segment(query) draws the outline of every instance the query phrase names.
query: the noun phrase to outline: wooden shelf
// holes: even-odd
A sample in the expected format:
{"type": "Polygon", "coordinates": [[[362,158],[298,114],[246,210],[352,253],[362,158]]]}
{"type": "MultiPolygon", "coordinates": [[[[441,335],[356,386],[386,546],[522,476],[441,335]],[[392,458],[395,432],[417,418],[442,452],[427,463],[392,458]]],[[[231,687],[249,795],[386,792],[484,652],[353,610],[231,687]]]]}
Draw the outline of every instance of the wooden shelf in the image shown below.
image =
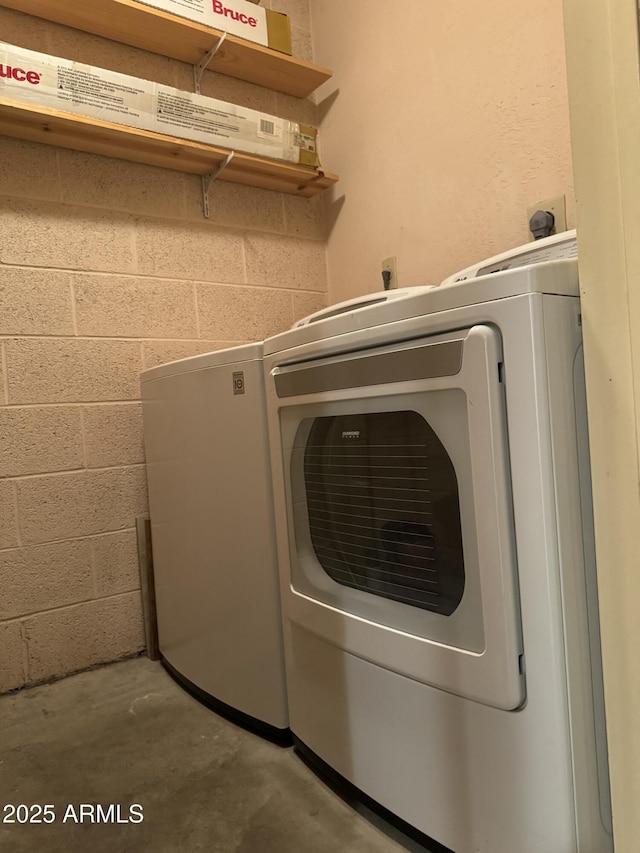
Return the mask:
{"type": "MultiPolygon", "coordinates": [[[[92,153],[99,154],[205,176],[214,171],[228,156],[230,150],[115,124],[49,108],[17,103],[0,97],[0,134],[92,153]]],[[[337,182],[338,176],[308,167],[238,152],[220,175],[219,179],[296,195],[302,197],[312,197],[337,182]]]]}
{"type": "MultiPolygon", "coordinates": [[[[0,5],[152,52],[197,65],[224,33],[131,0],[0,0],[0,5]]],[[[211,70],[301,98],[305,97],[331,77],[332,71],[228,34],[226,39],[208,67],[211,70]]]]}

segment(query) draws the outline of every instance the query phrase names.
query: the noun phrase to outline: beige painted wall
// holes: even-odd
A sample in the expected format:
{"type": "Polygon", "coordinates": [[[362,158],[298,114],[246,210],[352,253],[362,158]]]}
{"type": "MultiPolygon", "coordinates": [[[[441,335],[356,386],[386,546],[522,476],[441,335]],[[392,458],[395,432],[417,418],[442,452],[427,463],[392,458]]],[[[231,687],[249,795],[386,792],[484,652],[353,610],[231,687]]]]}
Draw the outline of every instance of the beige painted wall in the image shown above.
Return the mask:
{"type": "Polygon", "coordinates": [[[565,0],[571,121],[577,194],[580,274],[601,621],[603,661],[616,853],[638,853],[640,832],[640,618],[640,582],[638,536],[640,522],[640,242],[637,236],[640,230],[640,90],[637,0],[565,0]]]}
{"type": "Polygon", "coordinates": [[[526,208],[544,198],[567,193],[569,226],[573,225],[573,198],[562,24],[562,0],[521,3],[505,0],[477,4],[455,0],[445,3],[405,0],[400,4],[355,0],[311,0],[315,61],[333,69],[336,76],[319,91],[324,161],[341,176],[341,181],[327,197],[330,234],[328,245],[329,291],[332,302],[381,288],[380,260],[394,254],[398,259],[400,286],[439,282],[456,269],[528,240],[526,208]]]}
{"type": "MultiPolygon", "coordinates": [[[[0,692],[138,652],[143,643],[134,531],[135,517],[147,510],[138,379],[140,370],[157,363],[276,333],[326,301],[326,279],[322,203],[218,182],[211,191],[212,220],[202,218],[199,178],[173,172],[0,137],[0,692]]],[[[2,40],[189,89],[192,71],[186,65],[2,9],[0,15],[2,40]]],[[[316,122],[315,105],[207,72],[202,92],[291,118],[316,122]]],[[[312,59],[307,0],[287,0],[297,55],[312,59]]]]}

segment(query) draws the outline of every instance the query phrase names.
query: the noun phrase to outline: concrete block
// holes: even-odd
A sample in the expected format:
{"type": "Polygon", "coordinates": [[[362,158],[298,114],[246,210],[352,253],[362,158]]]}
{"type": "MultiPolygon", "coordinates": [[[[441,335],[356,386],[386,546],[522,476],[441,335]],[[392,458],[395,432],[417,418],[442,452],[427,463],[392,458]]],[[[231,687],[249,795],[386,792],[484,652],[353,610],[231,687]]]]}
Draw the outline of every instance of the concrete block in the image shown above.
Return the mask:
{"type": "Polygon", "coordinates": [[[59,339],[12,339],[5,342],[6,367],[8,378],[9,404],[123,400],[139,398],[140,345],[136,342],[59,339]]]}
{"type": "Polygon", "coordinates": [[[84,468],[84,459],[80,410],[75,407],[57,407],[11,407],[0,410],[0,476],[13,476],[78,469],[84,468]]]}
{"type": "MultiPolygon", "coordinates": [[[[301,99],[281,93],[277,93],[277,99],[276,114],[288,120],[312,125],[317,128],[318,122],[318,110],[313,94],[305,99],[301,99]]],[[[320,155],[322,160],[321,137],[320,139],[320,155]]]]}
{"type": "Polygon", "coordinates": [[[25,646],[20,623],[14,622],[0,623],[0,694],[22,687],[26,683],[25,660],[25,646]]]}
{"type": "Polygon", "coordinates": [[[134,529],[97,537],[91,540],[93,549],[97,591],[99,596],[107,596],[139,589],[140,585],[136,533],[134,529]]]}
{"type": "Polygon", "coordinates": [[[13,481],[5,480],[0,479],[0,549],[16,547],[19,543],[16,510],[16,500],[13,481]]]}
{"type": "Polygon", "coordinates": [[[59,149],[59,164],[62,186],[62,200],[68,203],[175,219],[185,216],[185,188],[187,177],[182,173],[131,162],[75,151],[59,149]]]}
{"type": "Polygon", "coordinates": [[[61,474],[36,476],[17,481],[19,514],[22,536],[24,544],[36,544],[98,534],[133,527],[137,516],[148,512],[145,466],[126,467],[61,474]]]}
{"type": "MultiPolygon", "coordinates": [[[[47,31],[50,25],[45,20],[14,11],[9,9],[0,7],[0,31],[2,35],[2,41],[28,49],[42,52],[46,43],[47,31]]],[[[3,144],[7,140],[3,139],[3,144]]]]}
{"type": "Polygon", "coordinates": [[[28,651],[30,681],[35,682],[68,674],[98,664],[113,661],[143,650],[144,642],[140,597],[139,592],[131,592],[122,595],[101,599],[35,615],[24,620],[28,651]]]}
{"type": "Polygon", "coordinates": [[[326,239],[326,232],[324,206],[323,198],[319,195],[308,199],[283,194],[283,199],[286,233],[291,236],[322,241],[326,239]]]}
{"type": "Polygon", "coordinates": [[[193,284],[188,282],[107,275],[79,275],[72,275],[78,335],[91,336],[151,338],[197,338],[197,327],[193,284]]]}
{"type": "MultiPolygon", "coordinates": [[[[57,162],[57,149],[51,146],[8,137],[2,137],[2,156],[0,160],[0,195],[55,201],[59,201],[61,192],[57,162]]],[[[5,36],[3,31],[3,41],[5,36]]]]}
{"type": "Polygon", "coordinates": [[[131,48],[130,46],[77,30],[52,24],[47,29],[48,52],[55,56],[61,56],[72,60],[155,81],[170,86],[175,85],[176,66],[183,64],[158,54],[131,48]]]}
{"type": "Polygon", "coordinates": [[[325,246],[317,242],[269,235],[246,234],[245,245],[248,284],[284,288],[319,291],[325,291],[327,287],[327,279],[325,246]]]}
{"type": "MultiPolygon", "coordinates": [[[[185,63],[175,61],[173,71],[173,82],[169,84],[184,91],[193,91],[194,82],[193,71],[193,67],[185,63]]],[[[212,73],[210,72],[205,72],[205,75],[212,73]]],[[[219,77],[223,75],[215,75],[219,77]]]]}
{"type": "Polygon", "coordinates": [[[328,302],[326,293],[299,292],[293,294],[293,304],[294,322],[327,306],[328,302]]]}
{"type": "Polygon", "coordinates": [[[0,267],[0,335],[74,335],[70,280],[69,274],[54,271],[26,268],[0,267]]]}
{"type": "MultiPolygon", "coordinates": [[[[211,185],[209,192],[210,218],[206,221],[210,225],[257,231],[284,232],[283,194],[218,180],[211,185]]],[[[202,223],[202,198],[201,183],[198,177],[191,177],[187,192],[187,218],[202,223]]]]}
{"type": "Polygon", "coordinates": [[[293,321],[291,293],[268,288],[228,287],[215,285],[197,284],[198,305],[201,333],[210,338],[223,338],[241,340],[259,340],[282,331],[289,327],[293,321]]]}
{"type": "Polygon", "coordinates": [[[145,462],[142,438],[142,411],[139,403],[119,405],[115,404],[87,406],[82,407],[87,466],[91,468],[128,465],[145,462]]]}
{"type": "Polygon", "coordinates": [[[308,62],[313,62],[313,46],[312,35],[310,30],[297,26],[291,26],[292,51],[294,56],[308,62]]]}
{"type": "Polygon", "coordinates": [[[2,213],[0,217],[0,263],[69,269],[98,270],[117,272],[134,272],[132,236],[133,220],[125,214],[44,202],[3,199],[1,203],[2,213]]]}
{"type": "Polygon", "coordinates": [[[0,620],[5,620],[94,598],[94,584],[90,541],[85,539],[0,551],[0,587],[3,591],[0,601],[0,620]]]}
{"type": "Polygon", "coordinates": [[[243,244],[241,236],[233,232],[213,230],[210,226],[191,223],[170,223],[147,219],[137,220],[135,235],[138,262],[136,271],[143,275],[194,280],[225,282],[244,282],[243,244]]]}
{"type": "Polygon", "coordinates": [[[6,382],[6,364],[4,343],[0,341],[0,405],[6,404],[5,384],[6,382]]]}
{"type": "Polygon", "coordinates": [[[246,342],[242,340],[224,341],[202,340],[185,341],[165,340],[163,341],[143,342],[143,354],[144,368],[148,369],[155,366],[188,357],[234,346],[246,342]]]}

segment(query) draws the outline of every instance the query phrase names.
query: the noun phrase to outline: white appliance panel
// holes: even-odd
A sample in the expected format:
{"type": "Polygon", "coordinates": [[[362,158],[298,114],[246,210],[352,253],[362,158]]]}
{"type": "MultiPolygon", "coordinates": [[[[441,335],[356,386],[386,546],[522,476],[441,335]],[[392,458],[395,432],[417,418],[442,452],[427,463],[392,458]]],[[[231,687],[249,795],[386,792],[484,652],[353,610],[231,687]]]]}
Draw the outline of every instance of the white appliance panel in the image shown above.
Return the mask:
{"type": "Polygon", "coordinates": [[[142,391],[160,652],[165,660],[182,676],[217,701],[279,730],[288,728],[280,606],[261,352],[259,344],[208,354],[155,368],[143,374],[142,391]],[[242,394],[237,384],[242,377],[242,394]]]}
{"type": "MultiPolygon", "coordinates": [[[[417,295],[413,305],[409,298],[320,321],[266,342],[265,371],[276,506],[276,521],[285,627],[285,646],[292,732],[317,756],[382,805],[456,853],[607,853],[612,850],[597,624],[589,617],[597,607],[588,486],[586,418],[580,368],[581,340],[576,261],[569,259],[506,271],[417,295]],[[321,603],[296,589],[296,517],[304,517],[304,508],[292,506],[289,469],[296,428],[306,417],[337,413],[344,406],[385,409],[391,400],[418,411],[440,381],[451,390],[451,379],[433,379],[413,390],[359,386],[294,400],[277,396],[274,373],[388,348],[412,347],[431,335],[452,336],[481,325],[496,331],[502,354],[501,380],[504,422],[484,417],[484,424],[505,453],[511,516],[525,687],[525,702],[510,710],[470,697],[462,690],[444,689],[432,658],[418,677],[389,661],[385,618],[369,619],[321,603]],[[333,610],[331,631],[325,614],[320,609],[333,610]]],[[[406,630],[404,637],[409,660],[425,638],[406,630]]],[[[471,489],[481,481],[456,460],[456,474],[471,489]]],[[[480,569],[484,632],[488,626],[482,565],[480,569]]],[[[474,494],[474,507],[483,495],[474,494]]]]}
{"type": "MultiPolygon", "coordinates": [[[[349,385],[355,372],[365,383],[367,374],[374,384],[349,391],[342,388],[280,399],[280,421],[289,512],[289,538],[292,568],[287,594],[288,617],[348,651],[405,675],[504,709],[517,708],[525,700],[509,481],[505,448],[504,398],[500,380],[502,359],[499,335],[491,327],[479,325],[452,335],[428,338],[402,348],[416,375],[433,373],[432,362],[438,359],[439,347],[460,346],[460,362],[452,367],[452,375],[376,384],[398,350],[390,347],[274,370],[276,389],[323,383],[327,367],[336,386],[349,385]],[[464,558],[464,591],[459,606],[450,614],[422,609],[363,588],[355,590],[335,582],[320,565],[309,536],[309,522],[301,471],[296,469],[296,438],[306,423],[333,415],[363,416],[409,411],[419,415],[438,435],[456,472],[464,558]]],[[[361,518],[360,499],[351,515],[340,516],[340,524],[357,531],[356,538],[348,536],[347,551],[362,533],[368,535],[370,547],[383,548],[394,518],[415,518],[412,502],[401,502],[401,511],[392,508],[400,502],[397,495],[418,494],[417,480],[391,479],[388,463],[365,486],[365,492],[388,480],[403,485],[367,525],[356,528],[353,522],[361,518]]],[[[433,523],[439,495],[428,488],[438,461],[425,457],[425,496],[421,511],[429,524],[433,523]]],[[[397,586],[410,570],[430,579],[435,573],[422,561],[399,555],[392,586],[397,586]]],[[[375,572],[375,557],[365,555],[363,572],[375,572]]],[[[355,452],[351,435],[342,440],[348,451],[355,452]]],[[[354,571],[356,561],[346,555],[347,570],[354,571]]],[[[327,511],[333,515],[348,497],[327,511]]],[[[354,476],[346,479],[353,491],[354,476]]]]}

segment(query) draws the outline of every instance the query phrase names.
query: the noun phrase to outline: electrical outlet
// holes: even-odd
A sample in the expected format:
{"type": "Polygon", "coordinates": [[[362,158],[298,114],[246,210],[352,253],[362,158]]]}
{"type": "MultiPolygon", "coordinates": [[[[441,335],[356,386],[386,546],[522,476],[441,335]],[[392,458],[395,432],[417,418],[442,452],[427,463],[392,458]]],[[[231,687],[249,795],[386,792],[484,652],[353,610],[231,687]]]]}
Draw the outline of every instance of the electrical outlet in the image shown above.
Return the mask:
{"type": "MultiPolygon", "coordinates": [[[[536,211],[541,210],[552,213],[555,219],[554,226],[551,233],[554,234],[563,232],[567,230],[566,215],[566,198],[563,194],[562,196],[557,197],[540,201],[527,208],[527,227],[529,230],[529,221],[536,211]]],[[[529,231],[529,240],[534,241],[534,235],[529,231]]]]}
{"type": "Polygon", "coordinates": [[[398,287],[397,267],[397,260],[395,256],[384,259],[382,262],[381,267],[382,272],[390,272],[391,276],[388,290],[389,289],[394,289],[398,287]]]}

